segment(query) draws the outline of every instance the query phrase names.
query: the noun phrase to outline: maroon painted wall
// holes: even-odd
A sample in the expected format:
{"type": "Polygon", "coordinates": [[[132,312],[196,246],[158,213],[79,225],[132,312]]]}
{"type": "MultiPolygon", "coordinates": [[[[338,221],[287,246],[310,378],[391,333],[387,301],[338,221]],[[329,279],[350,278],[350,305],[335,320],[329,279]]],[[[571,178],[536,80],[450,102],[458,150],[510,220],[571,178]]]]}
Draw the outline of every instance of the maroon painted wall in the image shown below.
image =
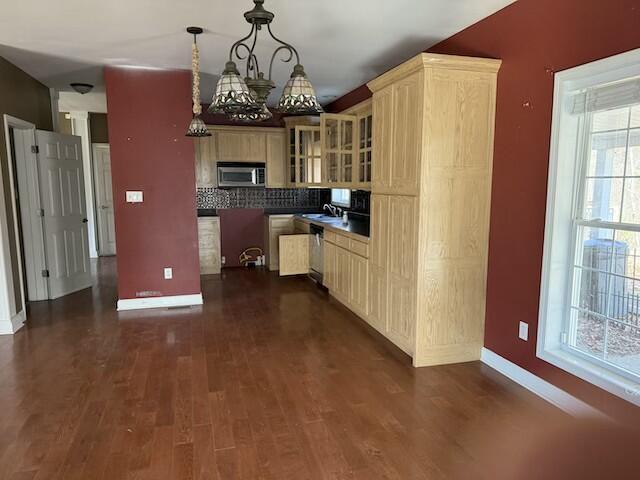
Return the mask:
{"type": "Polygon", "coordinates": [[[140,292],[154,292],[152,296],[162,296],[200,293],[199,259],[198,252],[193,140],[184,136],[191,117],[190,71],[158,71],[118,68],[106,68],[105,76],[107,94],[109,139],[111,150],[117,253],[119,299],[128,299],[145,295],[140,292]],[[125,203],[125,190],[143,190],[144,202],[140,204],[125,203]],[[163,267],[173,267],[173,280],[164,280],[163,267]]]}
{"type": "MultiPolygon", "coordinates": [[[[431,48],[430,52],[497,58],[503,59],[498,81],[487,298],[485,344],[491,350],[612,415],[634,421],[640,421],[640,414],[637,408],[537,358],[535,353],[542,259],[552,107],[553,80],[555,72],[640,47],[640,0],[521,0],[431,48]],[[518,340],[518,323],[521,319],[529,324],[530,340],[525,342],[518,340]]],[[[332,106],[349,107],[349,99],[342,98],[334,102],[332,106]]],[[[355,104],[362,99],[360,94],[350,104],[355,104]]]]}
{"type": "Polygon", "coordinates": [[[264,250],[264,209],[242,209],[219,209],[217,212],[220,218],[221,240],[221,253],[225,258],[225,263],[224,267],[240,267],[239,256],[244,250],[251,247],[258,247],[264,250]]]}

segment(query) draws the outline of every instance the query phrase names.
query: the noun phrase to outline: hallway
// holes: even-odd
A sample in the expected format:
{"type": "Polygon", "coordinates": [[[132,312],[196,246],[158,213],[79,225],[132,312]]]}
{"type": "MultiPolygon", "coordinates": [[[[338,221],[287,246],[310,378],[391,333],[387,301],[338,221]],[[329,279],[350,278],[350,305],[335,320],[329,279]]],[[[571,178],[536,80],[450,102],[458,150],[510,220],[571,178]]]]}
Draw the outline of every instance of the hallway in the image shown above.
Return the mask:
{"type": "Polygon", "coordinates": [[[28,326],[14,335],[0,338],[0,479],[59,479],[212,479],[395,478],[399,479],[448,478],[465,467],[473,468],[473,478],[482,478],[483,448],[502,449],[501,434],[515,439],[526,431],[528,420],[562,418],[561,413],[491,369],[477,362],[415,370],[406,357],[371,331],[358,318],[303,278],[282,278],[262,270],[226,269],[221,276],[203,278],[203,308],[116,313],[115,259],[100,259],[94,288],[54,301],[30,305],[28,326]]]}

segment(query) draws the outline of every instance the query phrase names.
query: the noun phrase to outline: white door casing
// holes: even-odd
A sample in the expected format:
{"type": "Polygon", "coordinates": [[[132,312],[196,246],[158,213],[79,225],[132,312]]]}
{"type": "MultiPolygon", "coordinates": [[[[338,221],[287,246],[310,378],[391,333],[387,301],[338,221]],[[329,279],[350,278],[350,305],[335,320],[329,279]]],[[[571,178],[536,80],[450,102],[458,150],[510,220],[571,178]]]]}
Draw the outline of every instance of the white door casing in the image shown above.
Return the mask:
{"type": "Polygon", "coordinates": [[[54,299],[91,286],[87,216],[81,140],[79,137],[38,130],[35,135],[39,149],[38,159],[41,199],[44,212],[44,230],[47,267],[49,271],[49,298],[54,299]]]}
{"type": "Polygon", "coordinates": [[[115,255],[116,249],[114,212],[111,169],[110,152],[109,144],[101,144],[93,143],[94,176],[95,194],[97,215],[98,251],[100,256],[115,255]]]}

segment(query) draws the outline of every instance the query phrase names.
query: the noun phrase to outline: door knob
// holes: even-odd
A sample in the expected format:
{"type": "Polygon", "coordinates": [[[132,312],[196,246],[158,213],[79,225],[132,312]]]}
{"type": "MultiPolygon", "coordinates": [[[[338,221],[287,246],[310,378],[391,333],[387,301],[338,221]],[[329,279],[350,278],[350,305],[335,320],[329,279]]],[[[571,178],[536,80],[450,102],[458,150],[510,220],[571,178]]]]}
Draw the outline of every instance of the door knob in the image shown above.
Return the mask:
{"type": "Polygon", "coordinates": [[[82,221],[82,223],[88,223],[88,219],[86,218],[85,217],[82,221]]]}

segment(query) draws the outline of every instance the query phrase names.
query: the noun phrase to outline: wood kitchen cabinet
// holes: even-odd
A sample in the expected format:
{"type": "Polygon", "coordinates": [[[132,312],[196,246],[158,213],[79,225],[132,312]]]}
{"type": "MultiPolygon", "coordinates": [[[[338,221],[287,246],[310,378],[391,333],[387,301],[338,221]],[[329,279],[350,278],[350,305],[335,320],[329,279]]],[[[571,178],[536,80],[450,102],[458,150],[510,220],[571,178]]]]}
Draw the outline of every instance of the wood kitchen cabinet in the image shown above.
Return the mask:
{"type": "Polygon", "coordinates": [[[302,116],[300,117],[288,117],[284,119],[286,126],[286,158],[285,163],[286,167],[287,185],[293,187],[320,186],[322,181],[321,148],[320,142],[319,117],[315,116],[302,116]]]}
{"type": "Polygon", "coordinates": [[[369,252],[367,243],[339,233],[325,229],[324,244],[324,272],[323,283],[334,297],[361,317],[366,320],[368,311],[368,270],[369,266],[367,257],[369,252]]]}
{"type": "Polygon", "coordinates": [[[286,143],[285,130],[280,128],[268,128],[217,126],[211,126],[207,128],[212,136],[194,139],[196,182],[196,187],[217,187],[217,161],[230,162],[265,163],[266,167],[266,188],[283,188],[287,186],[286,169],[286,143]]]}
{"type": "Polygon", "coordinates": [[[278,132],[268,132],[266,135],[266,188],[284,188],[287,186],[286,169],[286,140],[284,131],[278,132]]]}
{"type": "Polygon", "coordinates": [[[201,137],[194,139],[195,157],[196,187],[217,187],[217,172],[216,168],[217,160],[217,134],[213,131],[211,137],[201,137]]]}
{"type": "Polygon", "coordinates": [[[265,257],[268,269],[272,271],[279,270],[279,237],[282,235],[289,235],[295,233],[294,220],[294,215],[284,214],[286,215],[271,215],[265,216],[265,239],[264,243],[265,247],[265,257]]]}
{"type": "Polygon", "coordinates": [[[279,272],[280,276],[307,274],[309,273],[309,249],[310,235],[306,234],[294,234],[290,235],[279,235],[279,252],[280,256],[279,265],[279,272]]]}
{"type": "Polygon", "coordinates": [[[432,54],[421,54],[368,83],[373,95],[372,181],[370,251],[368,278],[368,322],[412,357],[415,366],[421,366],[478,360],[483,343],[491,177],[497,72],[500,66],[499,60],[432,54]]]}
{"type": "Polygon", "coordinates": [[[219,217],[198,217],[198,230],[199,248],[200,270],[200,274],[219,274],[221,271],[221,250],[220,221],[219,217]]]}
{"type": "Polygon", "coordinates": [[[231,162],[266,162],[266,132],[251,130],[232,130],[226,129],[218,132],[218,156],[220,161],[231,162]]]}
{"type": "Polygon", "coordinates": [[[331,187],[339,187],[352,188],[356,182],[356,176],[354,172],[356,148],[355,141],[355,133],[357,121],[357,117],[353,115],[335,114],[321,114],[320,119],[320,127],[322,150],[322,161],[324,172],[324,184],[331,187]]]}

